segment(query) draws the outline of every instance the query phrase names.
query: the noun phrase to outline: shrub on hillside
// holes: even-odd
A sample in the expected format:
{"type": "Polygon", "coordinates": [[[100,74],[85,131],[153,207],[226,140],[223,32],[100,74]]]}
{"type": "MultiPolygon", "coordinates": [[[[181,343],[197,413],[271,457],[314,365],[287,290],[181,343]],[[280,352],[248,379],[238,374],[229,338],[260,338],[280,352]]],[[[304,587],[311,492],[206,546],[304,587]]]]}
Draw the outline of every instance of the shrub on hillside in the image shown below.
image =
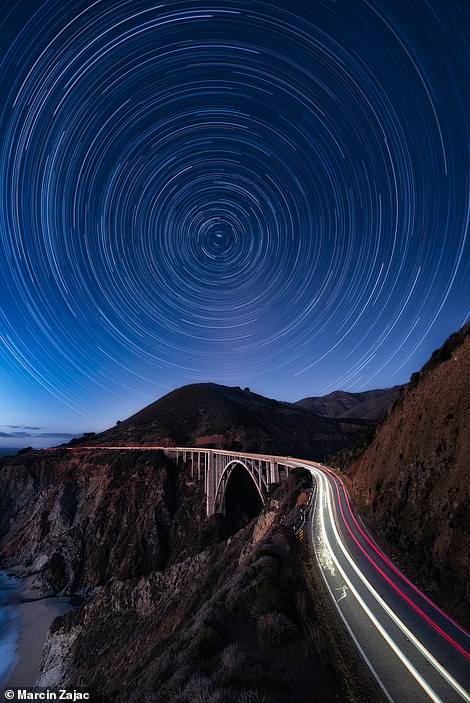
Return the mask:
{"type": "Polygon", "coordinates": [[[245,647],[244,647],[237,642],[226,647],[221,654],[221,664],[226,674],[238,676],[242,674],[250,664],[252,659],[245,647]]]}
{"type": "Polygon", "coordinates": [[[274,703],[273,698],[265,695],[261,692],[253,688],[224,687],[220,688],[215,687],[209,678],[202,674],[196,674],[176,693],[173,699],[176,703],[274,703]]]}
{"type": "Polygon", "coordinates": [[[226,688],[218,690],[210,701],[210,703],[273,703],[273,699],[270,695],[269,699],[266,695],[259,691],[254,689],[244,689],[240,690],[236,688],[226,688]]]}
{"type": "Polygon", "coordinates": [[[253,564],[254,573],[259,574],[263,573],[263,576],[274,576],[278,573],[279,567],[278,561],[270,556],[267,555],[259,557],[253,564]]]}
{"type": "Polygon", "coordinates": [[[208,659],[217,652],[220,648],[222,640],[220,633],[211,626],[205,626],[198,631],[192,639],[189,647],[190,652],[203,659],[208,659]]]}
{"type": "Polygon", "coordinates": [[[256,547],[252,556],[252,562],[259,560],[264,557],[269,557],[274,560],[279,561],[280,555],[278,551],[271,543],[267,541],[263,541],[256,547]]]}
{"type": "Polygon", "coordinates": [[[212,685],[210,677],[200,674],[194,674],[175,697],[175,701],[178,703],[209,703],[212,691],[212,685]]]}
{"type": "Polygon", "coordinates": [[[295,606],[289,593],[286,589],[281,587],[270,575],[259,580],[256,585],[255,599],[252,610],[253,615],[259,616],[273,612],[282,613],[289,616],[294,614],[295,610],[295,606]]]}
{"type": "Polygon", "coordinates": [[[295,637],[297,629],[293,622],[286,616],[277,612],[272,612],[261,616],[258,620],[257,627],[258,638],[263,646],[279,647],[295,637]]]}

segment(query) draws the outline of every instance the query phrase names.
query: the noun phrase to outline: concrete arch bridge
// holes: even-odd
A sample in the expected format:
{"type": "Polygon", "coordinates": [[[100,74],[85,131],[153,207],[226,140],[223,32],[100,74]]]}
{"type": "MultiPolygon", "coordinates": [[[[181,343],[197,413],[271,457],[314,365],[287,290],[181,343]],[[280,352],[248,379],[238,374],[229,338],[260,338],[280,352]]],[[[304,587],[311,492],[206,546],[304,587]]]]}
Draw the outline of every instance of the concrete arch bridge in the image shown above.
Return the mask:
{"type": "Polygon", "coordinates": [[[236,483],[245,487],[248,493],[252,492],[254,497],[256,495],[261,506],[265,503],[270,485],[277,484],[285,478],[291,468],[287,462],[288,457],[233,452],[224,450],[196,448],[161,447],[166,456],[177,461],[190,462],[191,477],[195,480],[204,481],[207,516],[226,512],[227,503],[230,499],[231,487],[236,483]]]}

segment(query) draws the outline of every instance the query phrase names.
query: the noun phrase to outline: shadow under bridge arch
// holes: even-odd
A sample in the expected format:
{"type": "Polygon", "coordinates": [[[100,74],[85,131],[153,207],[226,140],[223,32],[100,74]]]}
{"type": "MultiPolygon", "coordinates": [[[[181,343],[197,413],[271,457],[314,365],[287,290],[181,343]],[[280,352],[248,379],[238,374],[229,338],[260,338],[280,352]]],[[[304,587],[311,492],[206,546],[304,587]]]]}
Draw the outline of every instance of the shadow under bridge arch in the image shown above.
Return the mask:
{"type": "Polygon", "coordinates": [[[267,486],[266,480],[260,468],[253,461],[236,459],[229,462],[223,471],[218,482],[214,504],[214,512],[224,514],[229,525],[234,530],[240,529],[260,513],[265,501],[267,486]]]}

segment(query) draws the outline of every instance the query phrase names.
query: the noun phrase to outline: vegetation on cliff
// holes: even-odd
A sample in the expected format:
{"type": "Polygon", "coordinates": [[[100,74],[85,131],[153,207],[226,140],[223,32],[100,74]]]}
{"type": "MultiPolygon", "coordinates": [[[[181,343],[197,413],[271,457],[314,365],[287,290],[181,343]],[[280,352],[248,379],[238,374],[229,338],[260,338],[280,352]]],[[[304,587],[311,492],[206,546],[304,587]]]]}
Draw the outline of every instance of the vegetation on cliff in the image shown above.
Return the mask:
{"type": "Polygon", "coordinates": [[[175,465],[157,451],[79,451],[71,454],[60,451],[49,454],[34,452],[4,462],[0,469],[2,495],[1,549],[4,562],[21,564],[24,573],[35,573],[39,593],[50,595],[60,592],[85,596],[79,608],[56,620],[46,644],[40,686],[90,686],[110,701],[141,701],[281,703],[310,701],[331,702],[373,700],[370,686],[365,696],[362,682],[353,684],[346,663],[351,653],[333,649],[324,608],[308,576],[312,565],[293,533],[292,524],[298,518],[296,500],[301,491],[310,490],[308,472],[295,471],[286,484],[280,486],[260,516],[233,535],[220,516],[206,519],[202,485],[191,478],[189,467],[175,465]]]}
{"type": "Polygon", "coordinates": [[[354,499],[377,533],[381,534],[389,549],[399,557],[406,568],[436,600],[447,607],[462,623],[470,624],[470,487],[468,477],[470,443],[470,322],[452,336],[432,356],[420,372],[414,374],[377,432],[369,447],[348,469],[354,499]]]}

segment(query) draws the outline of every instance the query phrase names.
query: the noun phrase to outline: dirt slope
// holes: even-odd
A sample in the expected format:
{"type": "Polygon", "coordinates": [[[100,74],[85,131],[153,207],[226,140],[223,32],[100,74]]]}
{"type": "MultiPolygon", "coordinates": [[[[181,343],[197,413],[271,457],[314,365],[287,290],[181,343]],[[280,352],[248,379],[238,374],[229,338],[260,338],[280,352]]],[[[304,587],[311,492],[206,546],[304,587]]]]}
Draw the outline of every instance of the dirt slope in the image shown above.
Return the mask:
{"type": "Polygon", "coordinates": [[[362,507],[390,545],[397,549],[402,558],[439,600],[446,602],[463,621],[469,622],[470,600],[470,323],[447,340],[441,349],[437,350],[419,373],[413,375],[402,396],[379,429],[375,438],[362,457],[350,467],[351,486],[355,501],[362,507]]]}

